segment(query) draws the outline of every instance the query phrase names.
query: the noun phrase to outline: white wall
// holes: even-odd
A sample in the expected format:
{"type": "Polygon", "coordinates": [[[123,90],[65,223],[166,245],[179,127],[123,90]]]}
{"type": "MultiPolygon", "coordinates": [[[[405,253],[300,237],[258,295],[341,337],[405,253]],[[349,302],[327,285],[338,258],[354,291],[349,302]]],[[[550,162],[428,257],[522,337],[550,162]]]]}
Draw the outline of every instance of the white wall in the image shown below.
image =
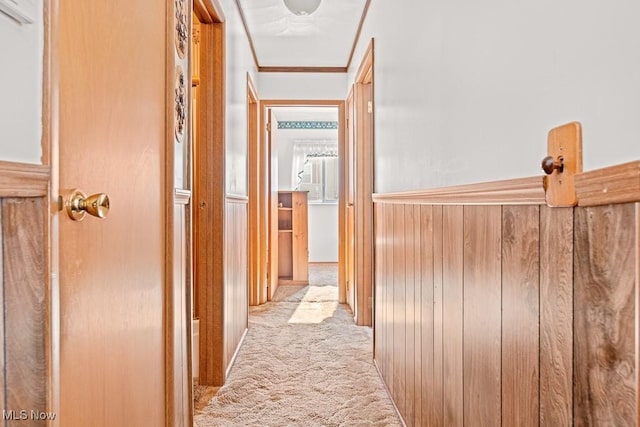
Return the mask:
{"type": "MultiPolygon", "coordinates": [[[[309,203],[308,210],[309,231],[308,229],[309,262],[338,262],[338,204],[317,204],[309,203]]],[[[291,165],[293,157],[293,149],[294,141],[301,138],[314,139],[328,139],[333,138],[337,140],[337,130],[290,130],[280,129],[274,124],[272,135],[276,142],[278,154],[278,190],[293,190],[291,165]]]]}
{"type": "Polygon", "coordinates": [[[3,64],[0,68],[0,82],[2,82],[2,92],[0,96],[0,160],[33,163],[41,163],[42,105],[43,57],[43,18],[42,1],[34,1],[33,6],[35,23],[20,25],[0,12],[0,53],[3,64]]]}
{"type": "Polygon", "coordinates": [[[499,0],[422,1],[408,0],[401,3],[386,1],[372,2],[348,78],[351,83],[370,38],[375,37],[375,188],[377,192],[417,189],[541,174],[539,164],[546,153],[546,134],[551,127],[573,120],[582,121],[584,140],[584,169],[588,170],[640,158],[640,139],[637,126],[640,113],[640,2],[633,0],[606,2],[598,0],[530,0],[514,2],[499,0]]]}
{"type": "Polygon", "coordinates": [[[327,262],[338,263],[338,204],[310,204],[308,213],[309,227],[309,234],[308,238],[309,250],[309,262],[327,262]]]}
{"type": "Polygon", "coordinates": [[[345,89],[347,82],[347,75],[344,73],[282,73],[260,72],[259,77],[260,95],[261,99],[265,99],[272,100],[276,99],[293,100],[343,100],[346,98],[345,89]]]}
{"type": "Polygon", "coordinates": [[[226,34],[226,139],[226,179],[227,193],[237,195],[247,195],[247,156],[247,74],[248,72],[256,85],[260,96],[262,96],[255,66],[246,34],[244,30],[236,4],[233,0],[221,0],[226,20],[225,26],[226,34]]]}

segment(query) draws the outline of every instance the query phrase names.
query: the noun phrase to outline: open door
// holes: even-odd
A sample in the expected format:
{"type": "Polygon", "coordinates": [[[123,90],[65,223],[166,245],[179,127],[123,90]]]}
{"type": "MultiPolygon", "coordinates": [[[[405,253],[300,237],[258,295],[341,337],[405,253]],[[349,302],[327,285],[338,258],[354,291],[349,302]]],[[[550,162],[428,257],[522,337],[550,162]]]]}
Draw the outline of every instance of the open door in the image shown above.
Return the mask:
{"type": "Polygon", "coordinates": [[[355,211],[354,207],[355,199],[355,166],[354,162],[355,156],[355,124],[353,88],[349,94],[346,104],[346,113],[347,137],[344,162],[345,166],[345,177],[344,192],[346,200],[345,219],[345,267],[347,302],[355,314],[355,211]]]}
{"type": "Polygon", "coordinates": [[[272,135],[272,113],[271,108],[267,108],[266,113],[266,119],[265,132],[268,150],[269,150],[269,187],[268,185],[269,196],[269,276],[267,292],[267,300],[270,302],[278,286],[278,195],[278,160],[276,142],[272,135]]]}
{"type": "Polygon", "coordinates": [[[353,173],[352,181],[354,193],[353,197],[354,255],[354,315],[357,325],[372,326],[373,316],[373,268],[373,207],[372,196],[374,189],[373,175],[374,129],[374,109],[373,88],[374,84],[373,51],[374,44],[372,39],[356,75],[353,93],[354,110],[354,134],[353,157],[350,162],[353,173]]]}
{"type": "Polygon", "coordinates": [[[186,2],[132,2],[128,0],[89,2],[59,0],[52,5],[50,40],[46,57],[55,75],[50,101],[59,114],[52,114],[53,196],[61,195],[60,211],[52,213],[60,233],[54,232],[54,274],[58,264],[59,312],[59,347],[53,349],[54,364],[59,356],[58,423],[65,426],[191,425],[189,358],[188,288],[186,281],[187,224],[185,210],[190,198],[184,170],[188,153],[188,64],[187,34],[174,30],[189,25],[190,7],[186,2]],[[102,195],[86,199],[95,192],[102,195]]]}

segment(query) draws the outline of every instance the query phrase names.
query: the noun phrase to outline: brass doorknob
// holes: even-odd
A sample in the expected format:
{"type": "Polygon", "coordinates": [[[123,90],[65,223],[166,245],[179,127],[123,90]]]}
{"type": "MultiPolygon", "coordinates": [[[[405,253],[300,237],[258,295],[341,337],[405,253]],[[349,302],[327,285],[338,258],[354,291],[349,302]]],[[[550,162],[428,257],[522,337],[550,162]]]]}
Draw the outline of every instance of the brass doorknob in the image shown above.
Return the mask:
{"type": "Polygon", "coordinates": [[[86,213],[99,218],[105,218],[109,211],[110,205],[108,195],[101,193],[95,194],[88,197],[80,190],[74,190],[66,197],[65,204],[67,213],[72,220],[79,221],[83,219],[86,213]]]}

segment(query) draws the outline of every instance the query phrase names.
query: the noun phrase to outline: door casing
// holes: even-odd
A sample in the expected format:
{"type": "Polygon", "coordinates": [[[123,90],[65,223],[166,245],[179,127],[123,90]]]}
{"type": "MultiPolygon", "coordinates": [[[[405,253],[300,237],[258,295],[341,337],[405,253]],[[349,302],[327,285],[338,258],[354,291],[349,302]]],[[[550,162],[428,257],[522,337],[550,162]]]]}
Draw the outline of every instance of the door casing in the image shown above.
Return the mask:
{"type": "MultiPolygon", "coordinates": [[[[268,260],[269,264],[268,291],[268,301],[272,298],[278,286],[278,277],[277,272],[278,260],[277,247],[278,243],[277,182],[273,180],[277,178],[277,169],[274,169],[278,161],[273,157],[278,155],[271,143],[270,131],[267,129],[271,120],[270,109],[274,107],[304,107],[325,106],[338,107],[338,149],[340,161],[339,166],[339,178],[342,183],[344,179],[344,170],[345,121],[344,117],[345,111],[345,100],[288,100],[280,99],[278,100],[260,100],[260,122],[265,125],[260,133],[262,140],[262,145],[269,150],[268,157],[269,161],[268,168],[270,178],[267,190],[269,195],[269,237],[268,260]]],[[[339,272],[345,272],[345,254],[344,250],[345,230],[344,212],[345,208],[345,201],[344,186],[340,185],[339,190],[339,201],[338,205],[339,215],[338,220],[339,254],[338,266],[339,272]]],[[[338,278],[339,294],[339,303],[346,303],[346,283],[343,273],[338,278]]]]}

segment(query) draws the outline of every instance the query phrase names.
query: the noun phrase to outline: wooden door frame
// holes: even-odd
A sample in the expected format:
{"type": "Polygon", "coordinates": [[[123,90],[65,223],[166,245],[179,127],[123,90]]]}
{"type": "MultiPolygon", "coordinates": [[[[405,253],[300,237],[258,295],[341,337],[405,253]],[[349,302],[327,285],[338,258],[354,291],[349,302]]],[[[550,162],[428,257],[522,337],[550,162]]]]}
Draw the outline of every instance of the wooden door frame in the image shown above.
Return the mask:
{"type": "MultiPolygon", "coordinates": [[[[338,142],[339,164],[339,182],[343,182],[344,174],[345,122],[344,124],[345,100],[301,100],[271,99],[260,101],[260,122],[265,124],[260,134],[262,146],[268,150],[268,168],[271,169],[271,159],[273,154],[268,143],[269,132],[266,128],[267,124],[267,110],[274,107],[315,107],[322,106],[338,108],[338,142]]],[[[273,275],[274,267],[278,265],[277,248],[277,220],[274,228],[273,224],[269,224],[268,252],[269,256],[268,301],[272,298],[278,285],[278,279],[277,274],[273,275]],[[275,234],[275,244],[271,237],[275,234]]],[[[343,189],[343,185],[339,185],[338,218],[339,253],[338,262],[339,271],[344,271],[345,260],[344,256],[345,224],[344,219],[345,205],[345,195],[343,189]]],[[[277,189],[271,188],[270,179],[266,189],[269,205],[269,216],[277,218],[277,189]]],[[[344,279],[344,274],[339,275],[338,285],[339,289],[339,303],[346,303],[346,285],[344,279]]]]}
{"type": "Polygon", "coordinates": [[[193,218],[193,234],[194,254],[193,259],[194,283],[198,297],[195,302],[199,316],[199,383],[203,385],[222,386],[226,377],[226,368],[224,364],[224,245],[226,196],[225,173],[225,35],[225,18],[218,0],[194,0],[194,11],[200,22],[201,66],[198,109],[199,124],[197,134],[198,145],[194,147],[193,190],[194,213],[193,218]],[[206,142],[206,149],[201,146],[206,142]]]}
{"type": "Polygon", "coordinates": [[[264,146],[261,142],[258,132],[260,127],[259,114],[259,97],[254,83],[249,73],[247,73],[247,144],[248,160],[249,232],[249,260],[248,264],[249,292],[249,305],[254,306],[266,302],[265,288],[267,259],[266,250],[267,245],[266,238],[266,207],[265,202],[267,198],[265,175],[266,159],[264,146]]]}
{"type": "MultiPolygon", "coordinates": [[[[59,81],[58,72],[59,68],[58,37],[59,28],[58,17],[59,0],[52,0],[43,4],[44,37],[43,56],[42,130],[42,163],[50,168],[50,178],[48,184],[46,210],[43,214],[45,227],[45,241],[47,245],[46,274],[45,285],[47,289],[48,305],[46,339],[48,382],[47,386],[48,394],[47,410],[60,414],[60,322],[59,269],[59,240],[57,205],[57,194],[53,194],[59,187],[59,139],[58,135],[59,123],[59,104],[58,93],[59,81]]],[[[51,424],[56,427],[60,424],[57,417],[51,424]]]]}
{"type": "Polygon", "coordinates": [[[374,217],[372,196],[374,189],[374,119],[375,106],[374,99],[374,39],[371,39],[356,74],[354,87],[355,123],[355,202],[355,231],[356,235],[355,256],[355,285],[356,289],[355,314],[355,320],[357,325],[373,326],[373,320],[374,294],[373,290],[374,276],[374,217]],[[371,91],[371,106],[367,105],[365,94],[366,89],[371,91]]]}
{"type": "MultiPolygon", "coordinates": [[[[343,159],[343,175],[341,179],[343,193],[345,196],[343,206],[343,211],[339,214],[344,223],[344,236],[341,242],[340,249],[342,253],[342,257],[345,261],[339,270],[339,280],[344,281],[345,293],[345,301],[355,314],[355,291],[354,280],[350,282],[349,259],[349,253],[348,249],[350,236],[348,227],[349,221],[349,188],[350,184],[349,179],[350,170],[353,165],[349,152],[349,147],[353,135],[356,136],[352,129],[355,125],[355,120],[349,120],[350,115],[355,108],[354,91],[354,85],[351,85],[345,104],[345,118],[346,124],[344,149],[341,155],[343,159]],[[353,299],[350,295],[354,295],[353,299]]],[[[355,268],[355,262],[351,269],[355,268]]],[[[352,115],[355,117],[355,110],[352,115]]],[[[355,147],[355,141],[353,143],[355,147]]]]}

